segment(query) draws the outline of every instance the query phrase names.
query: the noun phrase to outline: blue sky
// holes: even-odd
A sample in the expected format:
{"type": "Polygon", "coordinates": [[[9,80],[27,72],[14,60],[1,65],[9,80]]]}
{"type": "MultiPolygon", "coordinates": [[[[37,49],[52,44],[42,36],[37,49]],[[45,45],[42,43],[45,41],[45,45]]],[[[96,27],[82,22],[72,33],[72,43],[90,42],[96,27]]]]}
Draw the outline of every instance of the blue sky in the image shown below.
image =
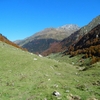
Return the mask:
{"type": "Polygon", "coordinates": [[[35,33],[40,31],[46,28],[53,27],[55,28],[66,24],[76,24],[81,27],[87,24],[94,18],[99,15],[100,15],[100,0],[0,0],[0,32],[10,40],[12,41],[20,39],[23,39],[32,35],[35,33]]]}

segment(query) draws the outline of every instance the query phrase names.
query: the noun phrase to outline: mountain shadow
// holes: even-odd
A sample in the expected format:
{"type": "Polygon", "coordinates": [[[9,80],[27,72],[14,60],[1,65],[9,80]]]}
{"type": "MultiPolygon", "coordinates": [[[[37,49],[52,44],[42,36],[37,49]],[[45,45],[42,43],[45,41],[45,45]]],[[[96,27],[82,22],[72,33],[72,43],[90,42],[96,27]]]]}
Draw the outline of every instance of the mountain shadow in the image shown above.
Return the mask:
{"type": "Polygon", "coordinates": [[[27,43],[22,46],[23,48],[27,48],[27,49],[29,52],[40,53],[44,51],[49,48],[51,44],[55,42],[56,43],[60,41],[53,39],[36,39],[34,40],[33,40],[27,43]]]}

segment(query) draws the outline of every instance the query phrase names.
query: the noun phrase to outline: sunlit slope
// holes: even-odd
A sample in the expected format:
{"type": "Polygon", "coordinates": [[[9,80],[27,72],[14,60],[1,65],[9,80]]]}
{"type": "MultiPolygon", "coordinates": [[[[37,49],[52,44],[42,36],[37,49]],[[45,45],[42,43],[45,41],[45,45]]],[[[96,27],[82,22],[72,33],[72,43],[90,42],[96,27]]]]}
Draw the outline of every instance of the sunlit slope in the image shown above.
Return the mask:
{"type": "Polygon", "coordinates": [[[14,47],[1,42],[0,43],[0,100],[58,100],[56,99],[65,100],[70,100],[72,94],[73,96],[77,95],[84,100],[88,99],[86,98],[91,98],[93,97],[98,98],[100,97],[100,84],[98,83],[99,85],[94,85],[91,83],[94,83],[100,80],[99,70],[99,66],[98,64],[96,68],[93,68],[87,72],[81,72],[76,69],[77,66],[74,66],[64,62],[60,62],[55,60],[47,59],[49,58],[40,57],[35,55],[21,50],[14,47]],[[62,96],[56,97],[52,95],[52,94],[56,89],[61,95],[62,96]]]}

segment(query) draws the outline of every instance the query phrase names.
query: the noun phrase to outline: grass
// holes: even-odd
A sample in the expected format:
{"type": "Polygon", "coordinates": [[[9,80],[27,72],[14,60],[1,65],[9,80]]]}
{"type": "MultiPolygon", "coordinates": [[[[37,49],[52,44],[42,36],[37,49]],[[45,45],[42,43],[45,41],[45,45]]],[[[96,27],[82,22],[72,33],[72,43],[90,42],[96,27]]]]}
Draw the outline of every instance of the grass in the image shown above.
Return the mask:
{"type": "Polygon", "coordinates": [[[82,100],[87,100],[88,98],[92,98],[94,97],[98,99],[99,100],[100,98],[100,86],[99,82],[100,78],[100,73],[99,71],[100,67],[100,63],[97,63],[93,65],[93,67],[88,70],[84,71],[78,71],[77,67],[79,66],[77,64],[73,66],[72,61],[78,62],[77,61],[77,60],[79,57],[69,59],[66,55],[67,59],[67,61],[63,56],[62,58],[57,55],[53,55],[52,54],[52,59],[46,58],[44,57],[40,57],[36,55],[21,50],[0,42],[0,100],[59,100],[57,99],[64,100],[68,100],[70,94],[76,95],[80,96],[82,100]],[[61,95],[60,97],[56,97],[52,95],[53,91],[54,91],[57,90],[61,95]],[[53,58],[56,56],[59,60],[60,61],[53,59],[53,58]]]}

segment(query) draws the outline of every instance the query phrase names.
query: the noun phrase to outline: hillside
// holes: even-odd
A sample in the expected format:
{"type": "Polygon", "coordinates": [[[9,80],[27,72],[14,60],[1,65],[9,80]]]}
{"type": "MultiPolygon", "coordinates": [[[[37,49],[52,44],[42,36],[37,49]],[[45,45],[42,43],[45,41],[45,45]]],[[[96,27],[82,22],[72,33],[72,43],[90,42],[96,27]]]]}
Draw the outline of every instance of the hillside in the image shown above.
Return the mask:
{"type": "Polygon", "coordinates": [[[69,25],[65,25],[57,28],[47,28],[42,31],[39,32],[34,34],[34,35],[31,36],[23,40],[18,42],[19,41],[15,42],[17,41],[14,42],[21,46],[27,49],[28,49],[28,51],[35,53],[41,53],[50,47],[51,43],[53,43],[58,42],[67,37],[71,34],[79,29],[80,28],[76,25],[70,24],[69,25]]]}
{"type": "Polygon", "coordinates": [[[90,31],[85,35],[73,46],[71,46],[68,51],[65,52],[67,53],[69,51],[72,56],[79,54],[85,54],[85,56],[86,58],[91,57],[92,58],[92,62],[90,63],[96,63],[94,62],[100,61],[100,24],[97,25],[97,26],[90,31]]]}
{"type": "Polygon", "coordinates": [[[76,43],[74,47],[76,51],[78,49],[89,48],[91,46],[99,45],[100,43],[100,24],[97,25],[97,26],[90,31],[85,35],[76,43]]]}
{"type": "Polygon", "coordinates": [[[53,44],[52,45],[49,49],[48,47],[48,50],[44,51],[42,54],[46,56],[47,55],[52,54],[50,53],[55,53],[65,51],[67,49],[69,49],[67,48],[71,45],[76,45],[74,44],[78,42],[76,41],[79,41],[82,37],[83,36],[86,34],[100,23],[100,15],[98,16],[92,20],[89,24],[81,28],[80,29],[69,36],[61,41],[61,42],[55,44],[57,45],[53,44]]]}
{"type": "Polygon", "coordinates": [[[1,41],[8,44],[13,46],[17,48],[19,48],[23,50],[27,51],[27,50],[21,47],[7,39],[6,37],[1,34],[0,35],[0,41],[1,41]]]}
{"type": "MultiPolygon", "coordinates": [[[[40,57],[31,53],[24,51],[15,47],[2,42],[0,42],[0,89],[0,99],[3,100],[59,100],[57,99],[64,100],[72,100],[70,99],[77,100],[99,100],[100,98],[100,70],[100,63],[95,63],[97,64],[92,65],[91,69],[86,71],[78,71],[80,70],[76,68],[80,67],[77,65],[73,65],[71,62],[70,64],[66,62],[66,59],[67,59],[68,62],[70,58],[63,58],[68,56],[61,57],[64,59],[57,61],[59,60],[49,59],[44,57],[40,57]],[[54,95],[53,94],[55,90],[60,94],[56,96],[54,95]]],[[[77,58],[72,59],[72,61],[77,62],[78,59],[81,59],[78,57],[79,58],[75,57],[77,58]]]]}

